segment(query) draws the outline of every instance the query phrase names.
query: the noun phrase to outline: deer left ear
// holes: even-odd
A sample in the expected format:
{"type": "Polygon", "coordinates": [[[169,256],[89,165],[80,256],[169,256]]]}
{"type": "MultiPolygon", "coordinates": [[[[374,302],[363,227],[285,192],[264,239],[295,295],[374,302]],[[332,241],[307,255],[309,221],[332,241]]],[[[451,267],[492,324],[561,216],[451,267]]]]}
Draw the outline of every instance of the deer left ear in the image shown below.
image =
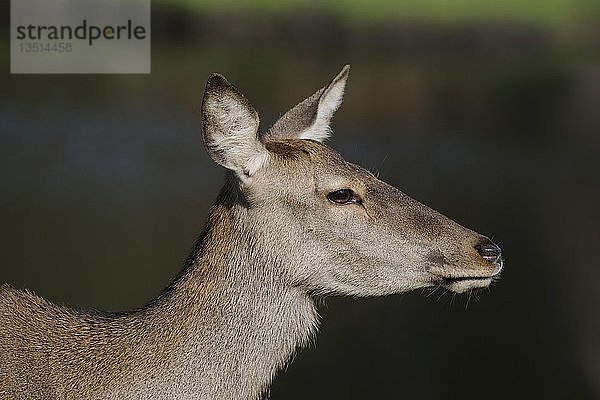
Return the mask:
{"type": "Polygon", "coordinates": [[[331,82],[328,86],[324,87],[291,109],[280,118],[276,122],[264,136],[268,139],[309,139],[321,142],[330,136],[331,130],[329,126],[331,120],[335,112],[341,105],[346,83],[349,73],[350,65],[345,65],[340,72],[331,82]]]}

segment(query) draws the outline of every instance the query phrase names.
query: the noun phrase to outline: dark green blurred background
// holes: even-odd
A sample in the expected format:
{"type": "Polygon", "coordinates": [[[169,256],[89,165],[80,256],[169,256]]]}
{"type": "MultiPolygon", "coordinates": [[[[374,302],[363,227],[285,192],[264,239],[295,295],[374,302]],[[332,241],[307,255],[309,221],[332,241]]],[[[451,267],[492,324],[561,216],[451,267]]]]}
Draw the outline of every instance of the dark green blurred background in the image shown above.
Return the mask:
{"type": "Polygon", "coordinates": [[[335,135],[330,144],[348,158],[380,173],[380,177],[465,225],[492,237],[502,245],[507,265],[501,281],[475,298],[425,291],[378,299],[331,298],[320,308],[324,321],[314,347],[303,351],[272,387],[271,399],[343,399],[374,398],[447,399],[600,398],[600,161],[600,4],[597,0],[447,1],[342,1],[301,3],[261,0],[256,2],[152,0],[152,75],[9,75],[8,0],[0,3],[2,19],[0,96],[0,281],[27,288],[55,302],[117,311],[141,305],[158,293],[180,268],[220,186],[223,173],[204,153],[200,139],[199,105],[208,73],[220,71],[245,92],[261,115],[264,129],[282,112],[326,83],[346,63],[353,65],[345,101],[333,124],[335,135]]]}

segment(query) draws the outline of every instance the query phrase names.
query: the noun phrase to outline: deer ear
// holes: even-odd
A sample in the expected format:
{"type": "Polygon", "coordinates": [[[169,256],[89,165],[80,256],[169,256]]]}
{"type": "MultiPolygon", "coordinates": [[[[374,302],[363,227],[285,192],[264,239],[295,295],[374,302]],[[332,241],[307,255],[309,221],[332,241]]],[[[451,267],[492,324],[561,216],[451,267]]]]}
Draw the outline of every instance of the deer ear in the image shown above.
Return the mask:
{"type": "Polygon", "coordinates": [[[328,86],[324,87],[291,109],[278,120],[275,123],[266,134],[267,138],[278,139],[311,139],[321,142],[327,138],[331,132],[329,125],[334,113],[338,109],[341,104],[347,79],[349,74],[350,65],[345,65],[340,72],[331,82],[328,86]]]}
{"type": "Polygon", "coordinates": [[[208,153],[215,162],[235,172],[242,179],[252,176],[257,171],[265,164],[268,158],[268,151],[260,141],[258,137],[259,118],[257,113],[246,98],[220,74],[212,74],[208,79],[202,103],[202,127],[204,144],[208,153]]]}

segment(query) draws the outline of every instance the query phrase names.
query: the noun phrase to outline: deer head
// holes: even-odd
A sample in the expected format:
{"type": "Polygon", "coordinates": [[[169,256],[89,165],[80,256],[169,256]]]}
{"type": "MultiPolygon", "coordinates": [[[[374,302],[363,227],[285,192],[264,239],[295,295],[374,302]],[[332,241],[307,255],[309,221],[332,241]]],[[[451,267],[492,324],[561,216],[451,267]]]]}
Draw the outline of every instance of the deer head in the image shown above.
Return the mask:
{"type": "Polygon", "coordinates": [[[484,236],[464,227],[413,199],[361,167],[346,161],[334,150],[322,143],[330,134],[330,121],[341,103],[350,68],[346,65],[330,83],[288,111],[266,132],[259,132],[259,116],[246,98],[221,75],[213,74],[208,80],[202,106],[203,137],[206,149],[213,160],[228,170],[227,197],[238,199],[234,202],[239,211],[233,225],[256,247],[256,258],[277,266],[275,274],[287,284],[305,289],[312,293],[331,293],[362,296],[376,296],[441,285],[455,293],[488,286],[502,269],[501,249],[484,236]]]}

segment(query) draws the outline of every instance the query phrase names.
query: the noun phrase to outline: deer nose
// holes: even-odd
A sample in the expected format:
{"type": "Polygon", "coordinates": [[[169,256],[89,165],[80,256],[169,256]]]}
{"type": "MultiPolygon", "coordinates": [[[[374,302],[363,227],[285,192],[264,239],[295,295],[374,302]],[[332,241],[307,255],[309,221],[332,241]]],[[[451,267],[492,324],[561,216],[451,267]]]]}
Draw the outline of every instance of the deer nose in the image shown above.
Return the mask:
{"type": "Polygon", "coordinates": [[[487,261],[491,263],[496,263],[500,260],[501,254],[501,248],[497,245],[488,240],[475,246],[475,248],[482,258],[487,261]]]}

